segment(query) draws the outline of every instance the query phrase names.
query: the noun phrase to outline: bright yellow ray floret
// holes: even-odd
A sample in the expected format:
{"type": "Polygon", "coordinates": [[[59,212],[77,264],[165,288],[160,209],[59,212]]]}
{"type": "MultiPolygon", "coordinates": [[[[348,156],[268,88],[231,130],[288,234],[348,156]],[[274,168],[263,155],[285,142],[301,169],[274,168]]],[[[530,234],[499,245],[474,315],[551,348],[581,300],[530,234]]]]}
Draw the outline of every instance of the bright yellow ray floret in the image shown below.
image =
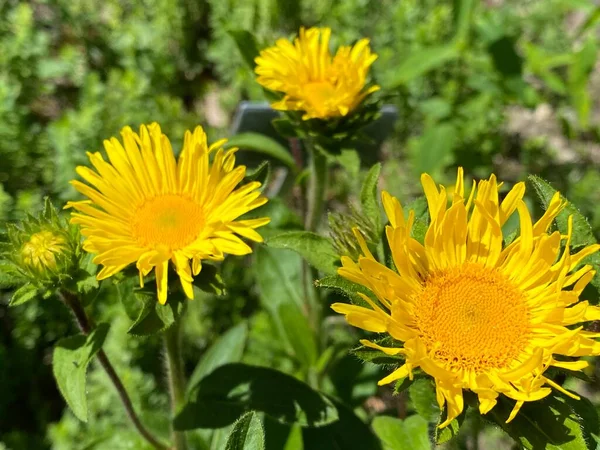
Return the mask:
{"type": "Polygon", "coordinates": [[[375,261],[359,231],[355,234],[364,254],[356,261],[344,256],[338,274],[371,290],[377,300],[361,295],[371,308],[338,303],[331,306],[335,311],[344,315],[350,324],[368,331],[388,334],[399,343],[398,347],[385,348],[365,339],[362,344],[389,353],[405,356],[405,364],[379,382],[384,384],[413,375],[413,370],[419,368],[434,378],[440,409],[447,403],[447,418],[439,427],[446,426],[463,411],[463,388],[478,394],[480,411],[483,415],[495,406],[499,393],[517,401],[507,421],[513,420],[524,402],[540,400],[550,394],[552,388],[578,398],[543,375],[550,366],[577,371],[586,367],[588,363],[576,357],[600,354],[600,334],[583,330],[582,323],[600,319],[600,309],[578,298],[595,273],[589,265],[580,266],[583,259],[600,249],[600,245],[592,245],[570,254],[571,218],[567,235],[549,231],[549,226],[565,206],[557,192],[552,199],[544,215],[535,224],[523,200],[526,185],[518,182],[500,202],[496,176],[480,181],[465,198],[463,172],[460,168],[450,204],[444,186],[437,187],[429,175],[423,174],[422,181],[431,219],[422,245],[410,235],[415,218],[411,210],[406,220],[400,201],[385,192],[381,195],[389,222],[386,232],[396,271],[375,261]],[[504,245],[502,226],[515,211],[520,219],[520,236],[510,244],[504,245]]]}
{"type": "Polygon", "coordinates": [[[267,89],[285,94],[283,99],[272,104],[273,109],[284,110],[304,111],[303,119],[319,118],[323,119],[344,116],[355,109],[365,97],[379,89],[377,85],[367,86],[367,78],[370,67],[378,56],[370,51],[368,39],[362,39],[353,46],[341,46],[333,58],[329,49],[329,42],[332,31],[328,28],[301,28],[298,38],[292,43],[286,39],[279,39],[274,46],[263,50],[257,58],[255,71],[258,76],[257,81],[267,89]]]}
{"type": "Polygon", "coordinates": [[[270,222],[268,218],[236,220],[240,216],[266,203],[267,199],[257,190],[262,183],[254,182],[239,186],[245,175],[245,166],[235,167],[235,149],[223,150],[224,139],[208,147],[204,130],[199,126],[192,132],[186,132],[182,151],[176,161],[169,141],[157,123],[141,127],[139,135],[126,126],[121,133],[123,144],[114,137],[103,142],[110,162],[105,161],[100,153],[87,153],[96,171],[80,165],[76,172],[92,186],[75,180],[70,183],[89,200],[68,203],[66,207],[74,207],[71,223],[81,225],[81,232],[86,238],[82,248],[95,255],[94,262],[104,266],[98,275],[98,280],[109,277],[135,262],[140,274],[140,283],[155,267],[159,302],[163,304],[167,301],[167,275],[170,260],[178,274],[184,291],[189,298],[193,298],[192,280],[202,269],[202,260],[222,260],[225,254],[244,255],[252,251],[237,235],[259,242],[263,239],[254,229],[270,222]],[[211,164],[208,156],[214,153],[211,164]]]}

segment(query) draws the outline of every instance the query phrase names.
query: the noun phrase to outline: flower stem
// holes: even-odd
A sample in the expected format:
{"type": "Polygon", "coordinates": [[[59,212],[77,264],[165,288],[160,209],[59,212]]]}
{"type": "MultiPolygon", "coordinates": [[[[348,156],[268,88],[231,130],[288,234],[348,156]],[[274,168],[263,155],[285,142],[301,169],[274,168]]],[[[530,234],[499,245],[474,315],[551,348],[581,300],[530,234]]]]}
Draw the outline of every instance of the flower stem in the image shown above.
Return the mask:
{"type": "MultiPolygon", "coordinates": [[[[175,415],[183,405],[185,401],[185,380],[183,368],[183,363],[181,355],[181,336],[180,332],[181,326],[181,317],[165,331],[164,336],[165,351],[167,358],[167,374],[171,399],[172,414],[175,415]]],[[[180,432],[173,430],[173,434],[174,450],[187,450],[187,444],[184,432],[180,432]]]]}
{"type": "MultiPolygon", "coordinates": [[[[168,446],[162,443],[145,428],[135,411],[130,398],[122,382],[104,351],[101,348],[97,353],[97,358],[114,386],[126,411],[127,415],[138,432],[143,438],[155,448],[161,450],[167,450],[168,446]]],[[[87,316],[77,296],[67,291],[61,291],[59,294],[61,299],[71,310],[81,331],[84,335],[88,335],[94,328],[87,316]]]]}
{"type": "Polygon", "coordinates": [[[316,149],[311,141],[307,139],[306,145],[310,153],[310,175],[308,191],[308,206],[305,227],[308,231],[316,231],[321,219],[324,209],[328,175],[327,166],[327,158],[320,150],[316,149]]]}

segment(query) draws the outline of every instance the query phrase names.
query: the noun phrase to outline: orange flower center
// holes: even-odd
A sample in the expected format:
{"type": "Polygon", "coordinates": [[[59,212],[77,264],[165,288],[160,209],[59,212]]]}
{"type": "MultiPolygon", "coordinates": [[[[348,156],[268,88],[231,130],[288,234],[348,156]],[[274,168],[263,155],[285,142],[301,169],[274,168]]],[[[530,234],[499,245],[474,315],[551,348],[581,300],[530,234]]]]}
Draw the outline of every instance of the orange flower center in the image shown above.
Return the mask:
{"type": "Polygon", "coordinates": [[[200,205],[188,198],[177,195],[169,194],[152,198],[143,203],[133,215],[132,226],[133,235],[141,246],[153,248],[159,246],[165,246],[172,250],[182,249],[198,238],[204,224],[204,217],[200,205]]]}
{"type": "Polygon", "coordinates": [[[420,296],[415,301],[415,316],[420,335],[429,351],[433,353],[435,359],[442,362],[451,370],[464,370],[480,373],[489,369],[506,367],[518,356],[527,343],[529,335],[529,314],[523,292],[502,274],[494,269],[486,268],[478,264],[467,263],[459,267],[452,268],[430,275],[420,296]]]}
{"type": "Polygon", "coordinates": [[[306,84],[303,88],[303,97],[310,106],[320,111],[325,110],[325,105],[329,103],[335,94],[335,86],[331,83],[327,81],[317,81],[306,84]]]}

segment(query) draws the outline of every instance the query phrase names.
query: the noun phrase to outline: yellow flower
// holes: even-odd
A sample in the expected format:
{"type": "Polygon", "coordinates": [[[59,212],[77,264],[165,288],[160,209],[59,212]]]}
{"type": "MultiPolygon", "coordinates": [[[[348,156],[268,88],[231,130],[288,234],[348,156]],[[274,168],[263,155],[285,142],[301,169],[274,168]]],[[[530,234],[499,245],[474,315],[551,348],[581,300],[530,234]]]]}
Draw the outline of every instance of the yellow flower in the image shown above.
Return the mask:
{"type": "Polygon", "coordinates": [[[284,93],[283,99],[272,104],[273,108],[279,110],[294,110],[304,111],[303,120],[315,118],[323,119],[344,116],[357,107],[368,94],[376,91],[380,88],[374,85],[366,88],[368,71],[378,55],[371,53],[368,39],[359,40],[353,47],[341,46],[333,58],[329,50],[329,40],[332,31],[328,28],[311,28],[307,30],[301,27],[299,37],[292,43],[286,39],[278,39],[275,46],[263,50],[257,58],[255,71],[258,76],[257,81],[267,89],[284,93]]]}
{"type": "Polygon", "coordinates": [[[208,148],[203,128],[197,127],[193,133],[186,132],[182,151],[176,161],[168,138],[162,133],[157,123],[141,127],[139,135],[126,126],[122,131],[123,145],[114,137],[103,142],[110,161],[106,162],[100,153],[87,153],[97,172],[81,165],[76,172],[94,187],[75,180],[70,183],[90,200],[67,203],[67,207],[74,207],[78,212],[72,214],[72,223],[81,225],[81,232],[86,238],[82,248],[95,255],[94,262],[104,266],[97,276],[99,280],[110,277],[135,261],[143,287],[143,277],[156,268],[158,299],[161,304],[166,303],[168,263],[172,261],[187,297],[193,298],[192,277],[200,272],[202,259],[222,260],[225,253],[240,255],[248,254],[252,250],[237,235],[259,242],[263,239],[254,229],[269,222],[268,218],[236,220],[239,216],[264,204],[268,200],[257,191],[261,184],[255,181],[238,187],[245,175],[245,166],[235,167],[235,148],[225,151],[221,147],[225,140],[220,140],[208,148]],[[211,165],[208,155],[214,152],[211,165]]]}
{"type": "Polygon", "coordinates": [[[57,264],[56,255],[62,253],[66,248],[66,242],[64,238],[49,231],[41,231],[32,235],[28,241],[24,243],[21,249],[21,255],[23,264],[35,270],[56,269],[57,264]]]}
{"type": "Polygon", "coordinates": [[[380,381],[380,385],[413,375],[412,370],[419,368],[435,379],[438,403],[441,409],[447,402],[447,418],[439,427],[446,426],[463,411],[463,388],[478,394],[480,413],[485,414],[495,405],[499,393],[517,401],[507,421],[511,421],[525,402],[539,400],[550,394],[551,387],[578,399],[543,374],[551,366],[577,371],[587,367],[587,362],[572,357],[600,354],[600,334],[582,330],[581,323],[600,319],[600,309],[578,298],[595,273],[589,265],[578,267],[583,258],[599,250],[600,245],[591,245],[571,255],[569,248],[572,228],[571,218],[567,235],[548,231],[551,223],[565,205],[557,192],[541,219],[534,223],[523,200],[525,183],[517,183],[500,203],[495,175],[474,185],[467,199],[464,194],[463,172],[460,168],[450,206],[444,186],[438,189],[429,175],[423,174],[422,181],[431,219],[423,245],[410,236],[415,214],[411,210],[406,220],[399,200],[384,192],[381,197],[389,222],[386,233],[396,270],[391,270],[375,260],[359,232],[355,233],[363,254],[356,262],[345,256],[338,274],[370,289],[378,301],[361,295],[371,308],[338,303],[331,306],[336,312],[344,314],[351,325],[373,332],[386,333],[399,343],[397,347],[383,347],[364,339],[361,344],[394,355],[404,355],[405,364],[380,381]],[[507,246],[503,242],[502,226],[515,211],[520,218],[520,236],[507,246]]]}

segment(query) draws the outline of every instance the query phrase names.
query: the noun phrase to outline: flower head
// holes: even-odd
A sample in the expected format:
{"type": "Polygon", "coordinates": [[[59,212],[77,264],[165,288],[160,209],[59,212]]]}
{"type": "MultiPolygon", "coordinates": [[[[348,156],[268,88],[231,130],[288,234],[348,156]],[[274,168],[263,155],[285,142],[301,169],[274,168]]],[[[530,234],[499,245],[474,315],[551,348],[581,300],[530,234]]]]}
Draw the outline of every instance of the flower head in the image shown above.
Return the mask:
{"type": "Polygon", "coordinates": [[[80,272],[78,268],[81,261],[80,235],[75,227],[69,225],[65,219],[60,217],[47,197],[43,209],[37,215],[29,215],[23,220],[14,224],[7,224],[6,242],[0,243],[0,262],[2,262],[7,281],[15,286],[27,284],[36,289],[46,293],[51,292],[57,287],[75,283],[80,272]]]}
{"type": "Polygon", "coordinates": [[[42,270],[46,269],[55,270],[57,266],[56,256],[62,253],[66,248],[66,242],[63,236],[54,233],[48,230],[44,230],[31,235],[28,241],[23,244],[21,248],[21,256],[23,264],[35,270],[42,270]]]}
{"type": "Polygon", "coordinates": [[[567,236],[548,229],[565,204],[557,192],[544,214],[535,224],[523,200],[526,185],[518,182],[500,202],[496,176],[480,181],[465,198],[463,172],[460,168],[450,205],[445,188],[438,188],[426,173],[421,177],[431,220],[422,245],[410,235],[416,217],[411,210],[406,219],[400,202],[385,191],[381,197],[389,222],[386,232],[396,270],[391,270],[375,260],[359,232],[355,234],[363,253],[357,262],[343,256],[339,274],[370,289],[374,296],[360,295],[370,307],[335,303],[331,308],[345,315],[350,324],[372,332],[387,333],[399,346],[385,347],[363,339],[363,345],[405,358],[405,364],[378,382],[384,384],[413,375],[413,370],[419,368],[435,380],[440,409],[447,403],[447,418],[440,426],[446,426],[463,411],[463,388],[478,394],[480,413],[485,414],[495,405],[499,393],[517,401],[508,419],[512,420],[525,401],[539,400],[550,394],[552,387],[577,398],[543,374],[550,366],[580,371],[588,365],[577,357],[600,354],[599,334],[583,330],[582,323],[600,319],[600,309],[578,298],[595,273],[589,265],[580,266],[581,260],[600,249],[600,245],[590,245],[571,255],[570,246],[572,226],[570,221],[567,236]],[[520,236],[508,245],[504,243],[502,227],[515,211],[520,218],[520,236]]]}
{"type": "Polygon", "coordinates": [[[301,28],[298,38],[292,43],[286,39],[278,39],[275,46],[263,50],[256,59],[256,71],[258,83],[270,90],[284,93],[283,99],[272,104],[273,109],[283,110],[304,111],[303,120],[316,118],[323,119],[345,116],[359,105],[367,95],[379,89],[376,85],[367,87],[367,76],[371,65],[378,56],[370,51],[368,39],[362,39],[353,46],[341,46],[333,58],[329,49],[329,40],[332,31],[328,28],[301,28]]]}
{"type": "Polygon", "coordinates": [[[193,298],[192,280],[201,270],[203,260],[222,260],[225,253],[240,255],[251,253],[251,248],[238,237],[240,236],[259,242],[263,239],[254,229],[270,222],[268,218],[237,220],[240,216],[264,204],[268,200],[257,191],[261,183],[253,182],[239,186],[245,175],[245,166],[235,167],[235,149],[223,150],[224,139],[208,147],[204,131],[199,126],[192,132],[186,132],[182,151],[176,161],[169,141],[157,123],[141,127],[139,135],[126,126],[121,132],[123,144],[114,137],[103,142],[110,162],[105,161],[100,153],[87,153],[96,171],[80,165],[76,172],[94,187],[75,180],[70,183],[90,200],[70,202],[66,205],[75,209],[70,222],[81,225],[81,232],[86,238],[83,246],[86,251],[95,254],[94,262],[104,266],[97,276],[99,280],[109,277],[135,262],[143,285],[143,277],[155,269],[159,302],[163,304],[167,301],[167,275],[170,260],[178,274],[184,291],[189,298],[193,298]]]}

